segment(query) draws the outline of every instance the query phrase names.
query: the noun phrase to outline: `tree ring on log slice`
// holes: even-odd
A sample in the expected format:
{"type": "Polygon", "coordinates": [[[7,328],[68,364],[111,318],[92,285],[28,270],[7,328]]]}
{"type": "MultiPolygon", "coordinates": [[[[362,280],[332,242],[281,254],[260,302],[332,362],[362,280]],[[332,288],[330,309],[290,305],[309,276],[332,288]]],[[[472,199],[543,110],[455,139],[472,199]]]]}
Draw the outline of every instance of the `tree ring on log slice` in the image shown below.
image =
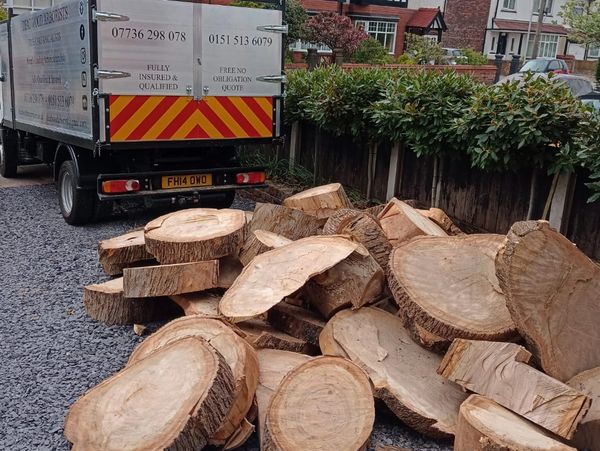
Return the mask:
{"type": "Polygon", "coordinates": [[[448,236],[446,232],[434,222],[420,214],[417,210],[405,203],[395,198],[393,198],[379,215],[378,219],[385,234],[393,247],[397,246],[410,239],[420,235],[441,237],[448,236]]]}
{"type": "Polygon", "coordinates": [[[461,451],[511,450],[518,451],[576,451],[575,448],[566,445],[555,439],[543,429],[487,398],[477,395],[471,395],[460,407],[458,426],[454,444],[454,450],[461,451]]]}
{"type": "Polygon", "coordinates": [[[416,238],[394,249],[390,258],[388,283],[406,324],[413,321],[432,334],[451,340],[457,338],[497,341],[507,341],[517,337],[517,333],[495,274],[494,257],[504,238],[500,235],[483,234],[465,236],[416,238]]]}
{"type": "Polygon", "coordinates": [[[162,216],[148,223],[145,228],[145,236],[146,248],[160,263],[165,264],[204,261],[237,254],[245,239],[246,219],[244,212],[240,210],[225,209],[221,210],[198,208],[179,211],[162,216]]]}
{"type": "Polygon", "coordinates": [[[154,257],[146,250],[144,236],[144,229],[134,231],[112,238],[100,241],[98,244],[99,261],[107,275],[114,276],[122,274],[124,268],[154,261],[154,257]]]}
{"type": "Polygon", "coordinates": [[[270,451],[289,451],[327,449],[334,450],[355,451],[362,450],[371,435],[375,416],[374,402],[368,377],[359,367],[346,359],[335,357],[318,357],[292,370],[282,381],[270,404],[267,414],[265,432],[265,450],[270,451]]]}
{"type": "Polygon", "coordinates": [[[205,340],[221,354],[232,371],[235,385],[234,392],[234,401],[222,425],[210,438],[210,444],[224,444],[231,435],[235,433],[243,421],[252,404],[258,381],[258,361],[255,350],[231,328],[220,320],[196,316],[186,316],[172,321],[153,334],[138,346],[132,353],[128,362],[128,366],[145,358],[157,350],[179,340],[189,337],[199,337],[205,340]]]}
{"type": "Polygon", "coordinates": [[[125,368],[90,390],[72,405],[65,420],[65,436],[73,445],[73,449],[90,450],[158,449],[175,448],[184,444],[190,449],[202,449],[223,421],[233,400],[233,377],[229,367],[221,355],[205,341],[198,338],[189,337],[166,346],[136,363],[125,368]]]}
{"type": "Polygon", "coordinates": [[[323,185],[306,190],[284,199],[283,204],[286,207],[297,209],[319,218],[327,218],[332,215],[335,211],[344,208],[354,208],[346,194],[343,187],[340,183],[331,183],[333,184],[323,185]]]}

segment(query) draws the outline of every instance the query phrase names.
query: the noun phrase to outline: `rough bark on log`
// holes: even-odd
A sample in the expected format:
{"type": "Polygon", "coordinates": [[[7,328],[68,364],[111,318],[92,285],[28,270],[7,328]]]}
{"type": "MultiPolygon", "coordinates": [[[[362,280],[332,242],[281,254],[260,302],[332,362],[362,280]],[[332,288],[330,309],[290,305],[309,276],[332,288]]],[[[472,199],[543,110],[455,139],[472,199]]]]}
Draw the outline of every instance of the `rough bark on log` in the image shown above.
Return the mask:
{"type": "Polygon", "coordinates": [[[376,205],[371,207],[365,208],[367,209],[361,210],[365,213],[374,216],[376,219],[385,208],[387,204],[379,204],[381,205],[376,205]]]}
{"type": "Polygon", "coordinates": [[[72,405],[65,420],[65,436],[73,445],[73,450],[176,449],[202,449],[221,424],[233,400],[233,374],[221,355],[205,341],[194,337],[189,337],[166,346],[134,364],[130,365],[90,390],[72,405]]]}
{"type": "Polygon", "coordinates": [[[179,211],[162,216],[148,223],[145,228],[145,241],[147,250],[162,264],[182,263],[212,260],[227,256],[237,256],[245,238],[246,226],[246,218],[244,212],[240,210],[222,209],[223,210],[197,208],[179,211]]]}
{"type": "Polygon", "coordinates": [[[306,213],[319,218],[327,218],[332,215],[335,211],[344,208],[353,208],[352,204],[348,198],[341,184],[337,183],[333,183],[327,185],[319,186],[296,194],[287,198],[283,202],[284,206],[300,210],[306,213]]]}
{"type": "Polygon", "coordinates": [[[285,333],[277,330],[265,321],[260,319],[253,319],[236,324],[244,334],[243,338],[256,349],[273,349],[296,352],[307,354],[311,353],[311,347],[306,340],[299,339],[285,333]]]}
{"type": "Polygon", "coordinates": [[[415,209],[395,198],[393,198],[379,215],[378,219],[385,234],[393,247],[395,247],[412,238],[423,235],[428,236],[437,236],[442,237],[448,235],[445,231],[432,221],[424,217],[415,209]]]}
{"type": "Polygon", "coordinates": [[[368,252],[354,252],[350,256],[327,271],[314,277],[306,286],[304,290],[308,297],[310,303],[324,318],[328,319],[341,310],[348,307],[359,308],[376,300],[381,294],[385,285],[385,278],[384,273],[380,266],[368,252]]]}
{"type": "Polygon", "coordinates": [[[508,309],[518,329],[546,373],[562,381],[566,381],[580,372],[600,366],[600,328],[597,323],[600,312],[600,268],[579,250],[566,238],[552,229],[543,220],[515,223],[507,235],[506,242],[496,257],[496,269],[501,288],[506,296],[508,309]]]}
{"type": "Polygon", "coordinates": [[[456,338],[467,338],[483,340],[512,340],[518,335],[495,274],[494,257],[504,238],[500,235],[483,234],[451,237],[439,237],[417,238],[395,248],[391,255],[388,282],[406,326],[413,321],[430,333],[449,340],[456,338]]]}
{"type": "Polygon", "coordinates": [[[457,226],[456,226],[450,217],[442,210],[438,208],[431,208],[428,210],[416,210],[425,217],[431,220],[444,230],[450,236],[462,235],[465,233],[457,226]]]}
{"type": "Polygon", "coordinates": [[[239,260],[245,266],[256,256],[269,251],[289,244],[293,241],[281,235],[271,232],[263,230],[256,230],[251,232],[240,253],[239,260]]]}
{"type": "Polygon", "coordinates": [[[377,219],[367,213],[354,210],[344,209],[336,212],[329,218],[323,229],[323,234],[330,235],[349,235],[356,241],[364,245],[375,259],[382,269],[386,270],[389,262],[389,257],[392,247],[379,223],[377,219]]]}
{"type": "Polygon", "coordinates": [[[119,325],[136,324],[150,322],[156,319],[159,312],[162,308],[162,300],[147,299],[125,298],[123,291],[123,278],[117,278],[103,283],[89,285],[84,288],[84,306],[88,315],[94,319],[110,325],[119,325]]]}
{"type": "Polygon", "coordinates": [[[210,261],[153,266],[134,268],[125,268],[123,278],[124,296],[131,298],[141,298],[176,295],[202,291],[218,287],[219,262],[215,260],[210,261]]]}
{"type": "Polygon", "coordinates": [[[284,302],[274,306],[268,311],[268,321],[276,328],[296,338],[303,340],[312,345],[318,347],[319,345],[319,336],[325,326],[325,322],[317,315],[310,311],[284,302]]]}
{"type": "Polygon", "coordinates": [[[505,343],[457,339],[453,342],[439,367],[439,374],[469,390],[487,397],[538,425],[564,438],[571,438],[577,426],[590,407],[591,400],[581,393],[528,365],[531,355],[524,347],[511,343],[505,343]]]}
{"type": "Polygon", "coordinates": [[[154,256],[146,250],[144,238],[144,230],[137,230],[126,234],[109,239],[100,241],[98,245],[98,251],[100,264],[107,275],[112,276],[121,275],[124,268],[147,263],[154,261],[154,256]]]}
{"type": "Polygon", "coordinates": [[[579,425],[572,440],[572,444],[579,449],[584,449],[592,451],[600,451],[600,367],[598,367],[579,374],[567,381],[567,385],[580,392],[586,395],[592,400],[592,404],[587,414],[579,425]]]}
{"type": "Polygon", "coordinates": [[[356,311],[346,310],[340,312],[329,321],[323,331],[320,342],[323,355],[338,355],[349,358],[367,372],[374,386],[375,396],[383,401],[398,418],[411,427],[420,432],[431,437],[448,439],[454,436],[459,406],[466,397],[458,385],[449,382],[435,373],[442,357],[424,349],[412,341],[408,332],[403,326],[399,318],[389,313],[374,308],[366,307],[356,311]]]}
{"type": "Polygon", "coordinates": [[[303,287],[309,279],[331,268],[357,250],[358,245],[342,237],[332,236],[315,236],[301,239],[283,247],[261,254],[254,258],[250,264],[245,267],[241,274],[223,297],[220,304],[220,312],[226,317],[237,322],[252,318],[264,313],[285,298],[303,287]]]}
{"type": "Polygon", "coordinates": [[[411,334],[412,339],[425,348],[438,354],[444,355],[451,344],[451,340],[446,339],[428,331],[413,321],[412,323],[405,325],[411,334]]]}
{"type": "Polygon", "coordinates": [[[261,451],[265,450],[263,442],[265,437],[264,430],[267,413],[272,398],[285,376],[292,370],[311,359],[309,356],[297,353],[280,350],[268,349],[262,349],[257,352],[260,370],[259,375],[259,381],[256,392],[256,398],[258,409],[258,424],[260,444],[261,451]]]}
{"type": "Polygon", "coordinates": [[[234,381],[233,400],[226,417],[216,432],[210,436],[210,443],[214,445],[224,445],[228,440],[239,428],[252,405],[258,381],[259,366],[255,350],[226,324],[220,320],[193,316],[187,316],[175,320],[160,329],[148,338],[134,350],[129,359],[128,365],[135,364],[165,346],[188,337],[199,337],[205,340],[221,354],[231,369],[234,381]]]}
{"type": "Polygon", "coordinates": [[[170,299],[180,306],[186,316],[198,315],[206,317],[219,317],[218,306],[222,295],[212,292],[202,292],[200,293],[192,293],[181,295],[176,295],[170,296],[170,299]]]}
{"type": "Polygon", "coordinates": [[[454,443],[454,451],[576,451],[575,449],[556,440],[547,432],[516,414],[487,398],[477,395],[472,395],[461,405],[459,416],[457,431],[454,443]]]}
{"type": "Polygon", "coordinates": [[[368,377],[357,365],[343,358],[323,356],[318,357],[295,368],[285,376],[273,397],[268,409],[264,431],[264,451],[286,451],[328,449],[333,450],[358,451],[365,448],[371,434],[375,417],[374,401],[368,377]]]}

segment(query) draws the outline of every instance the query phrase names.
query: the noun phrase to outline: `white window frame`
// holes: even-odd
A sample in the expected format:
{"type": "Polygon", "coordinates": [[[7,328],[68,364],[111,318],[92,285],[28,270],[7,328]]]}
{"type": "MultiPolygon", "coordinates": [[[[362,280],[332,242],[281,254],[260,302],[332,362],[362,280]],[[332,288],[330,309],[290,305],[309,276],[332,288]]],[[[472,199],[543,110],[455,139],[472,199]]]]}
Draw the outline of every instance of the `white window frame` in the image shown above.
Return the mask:
{"type": "MultiPolygon", "coordinates": [[[[546,0],[546,9],[545,16],[552,16],[552,13],[554,4],[554,0],[546,0]]],[[[540,7],[541,2],[540,0],[534,0],[533,7],[533,14],[538,16],[540,7]]]]}
{"type": "Polygon", "coordinates": [[[503,0],[503,5],[502,9],[505,10],[512,11],[516,11],[516,0],[503,0]]]}
{"type": "MultiPolygon", "coordinates": [[[[558,52],[559,35],[553,34],[541,34],[540,39],[540,44],[539,48],[538,57],[555,58],[558,52]]],[[[530,34],[529,43],[527,49],[527,58],[531,58],[533,50],[533,44],[535,36],[534,34],[530,34]]]]}
{"type": "Polygon", "coordinates": [[[388,41],[391,45],[389,48],[389,54],[394,54],[397,35],[397,22],[389,21],[365,20],[359,19],[361,20],[355,20],[355,27],[362,27],[365,32],[370,36],[378,40],[381,35],[385,36],[383,44],[387,48],[388,41]],[[380,25],[384,25],[386,29],[384,30],[380,30],[380,25]],[[394,28],[390,31],[390,26],[394,28]]]}
{"type": "Polygon", "coordinates": [[[594,46],[590,45],[588,49],[588,55],[587,53],[588,58],[591,58],[595,59],[600,58],[600,46],[594,46]]]}

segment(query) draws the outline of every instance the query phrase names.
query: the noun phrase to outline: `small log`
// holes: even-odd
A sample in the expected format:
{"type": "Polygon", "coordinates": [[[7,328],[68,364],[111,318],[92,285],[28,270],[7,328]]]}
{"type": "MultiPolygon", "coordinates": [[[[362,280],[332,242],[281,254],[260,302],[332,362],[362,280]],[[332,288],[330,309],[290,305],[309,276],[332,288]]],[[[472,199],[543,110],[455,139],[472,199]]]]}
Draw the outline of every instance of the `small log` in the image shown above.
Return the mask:
{"type": "Polygon", "coordinates": [[[273,349],[296,352],[307,354],[311,353],[311,346],[304,340],[296,338],[277,330],[265,321],[260,319],[253,319],[236,324],[243,333],[243,338],[256,349],[273,349]]]}
{"type": "Polygon", "coordinates": [[[123,290],[123,278],[116,278],[103,283],[89,285],[84,288],[84,306],[87,313],[90,317],[94,319],[110,325],[121,325],[145,323],[155,320],[161,308],[161,301],[150,299],[125,298],[123,290]]]}
{"type": "Polygon", "coordinates": [[[391,255],[388,282],[406,326],[412,329],[410,323],[414,322],[430,333],[444,339],[464,338],[502,341],[515,339],[518,335],[496,277],[494,260],[496,252],[504,238],[500,235],[482,234],[451,237],[439,237],[417,238],[395,248],[391,255]]]}
{"type": "Polygon", "coordinates": [[[201,292],[199,293],[191,293],[187,294],[170,296],[170,299],[180,306],[186,316],[197,315],[207,317],[219,317],[218,306],[221,299],[222,295],[212,292],[201,292]]]}
{"type": "Polygon", "coordinates": [[[258,426],[261,451],[264,451],[264,441],[265,435],[264,431],[266,418],[268,409],[271,403],[272,398],[285,376],[292,370],[311,359],[309,356],[297,353],[280,350],[268,349],[262,349],[257,352],[260,370],[259,375],[259,381],[256,392],[256,399],[258,410],[258,426]]]}
{"type": "Polygon", "coordinates": [[[211,345],[222,355],[232,371],[234,383],[233,400],[227,415],[218,429],[210,437],[209,443],[216,445],[224,445],[239,429],[252,405],[258,381],[258,373],[259,369],[256,353],[252,347],[223,322],[217,319],[212,319],[192,316],[175,319],[154,333],[134,350],[127,364],[132,365],[171,343],[189,337],[200,337],[211,345]]]}
{"type": "Polygon", "coordinates": [[[319,218],[327,218],[332,215],[335,211],[344,208],[353,208],[352,204],[348,198],[341,184],[337,183],[320,186],[301,192],[287,198],[283,201],[283,205],[287,207],[303,211],[306,213],[319,218]]]}
{"type": "Polygon", "coordinates": [[[453,342],[438,369],[439,374],[469,390],[487,397],[538,425],[562,437],[570,439],[573,435],[577,426],[588,410],[591,400],[581,393],[528,365],[531,355],[524,347],[511,343],[505,343],[457,339],[453,342]]]}
{"type": "Polygon", "coordinates": [[[135,334],[138,336],[143,336],[147,331],[147,327],[143,325],[138,324],[134,324],[133,327],[134,334],[135,334]]]}
{"type": "Polygon", "coordinates": [[[600,451],[600,367],[598,367],[579,374],[567,381],[567,385],[580,392],[586,395],[592,400],[592,404],[587,414],[579,425],[572,440],[572,445],[579,449],[586,449],[592,451],[600,451]]]}
{"type": "Polygon", "coordinates": [[[66,417],[64,434],[76,450],[175,449],[185,444],[186,449],[202,449],[208,444],[208,440],[221,425],[233,400],[234,381],[231,370],[221,355],[205,341],[194,337],[188,337],[165,346],[136,363],[127,367],[90,390],[72,405],[66,417]]]}
{"type": "Polygon", "coordinates": [[[264,451],[332,449],[336,450],[359,451],[365,448],[371,434],[375,418],[374,402],[368,377],[360,368],[350,361],[342,358],[321,356],[311,360],[297,367],[288,373],[282,381],[272,399],[267,414],[264,431],[264,451]]]}
{"type": "Polygon", "coordinates": [[[331,268],[344,259],[357,249],[358,245],[342,237],[332,236],[315,236],[298,240],[288,245],[257,256],[247,265],[231,287],[222,298],[219,308],[222,315],[236,322],[259,316],[281,301],[287,296],[291,295],[305,285],[309,279],[331,268]]]}
{"type": "Polygon", "coordinates": [[[376,218],[367,213],[354,210],[342,209],[333,214],[328,220],[323,229],[323,234],[330,235],[349,235],[356,241],[364,245],[383,270],[387,269],[389,261],[389,255],[392,248],[384,232],[376,218]]]}
{"type": "Polygon", "coordinates": [[[197,208],[179,211],[162,216],[148,223],[145,228],[145,241],[147,250],[162,264],[184,263],[211,260],[227,256],[237,256],[244,241],[246,228],[246,218],[244,212],[240,210],[222,209],[223,210],[197,208]]]}
{"type": "Polygon", "coordinates": [[[496,269],[501,289],[505,293],[507,306],[518,329],[546,373],[562,381],[566,381],[583,371],[600,366],[600,329],[596,320],[600,315],[600,268],[565,237],[552,229],[543,220],[515,223],[508,234],[504,245],[496,259],[496,269]]]}
{"type": "Polygon", "coordinates": [[[261,230],[256,230],[250,234],[250,235],[243,247],[239,257],[241,263],[245,266],[256,256],[274,249],[290,244],[293,241],[283,236],[272,232],[261,230]]]}
{"type": "Polygon", "coordinates": [[[444,230],[449,236],[463,235],[464,233],[452,220],[444,211],[438,208],[431,208],[428,210],[416,210],[425,217],[431,220],[444,230]]]}
{"type": "Polygon", "coordinates": [[[153,262],[155,257],[146,250],[143,230],[137,230],[109,239],[100,241],[98,245],[98,251],[100,264],[107,275],[112,276],[121,275],[124,268],[153,262]]]}
{"type": "Polygon", "coordinates": [[[243,266],[237,258],[231,257],[225,257],[219,259],[219,263],[218,280],[217,284],[218,288],[228,289],[232,286],[234,282],[241,273],[243,266]]]}
{"type": "Polygon", "coordinates": [[[412,341],[408,331],[404,328],[400,319],[392,314],[370,307],[365,307],[355,311],[344,310],[335,315],[327,324],[321,335],[320,342],[321,349],[324,355],[336,355],[350,359],[366,371],[373,383],[375,396],[383,401],[392,412],[402,421],[419,432],[434,438],[449,439],[454,436],[459,407],[466,397],[459,386],[449,382],[435,373],[442,357],[424,349],[412,341]]]}
{"type": "Polygon", "coordinates": [[[218,287],[219,262],[215,260],[210,261],[132,268],[125,268],[123,277],[124,295],[130,298],[140,298],[166,296],[196,292],[218,287]]]}
{"type": "Polygon", "coordinates": [[[312,306],[320,312],[322,316],[328,319],[341,310],[348,307],[359,308],[376,300],[382,293],[385,283],[384,272],[372,256],[365,249],[364,252],[355,252],[329,270],[315,277],[306,285],[305,290],[312,306]]]}
{"type": "Polygon", "coordinates": [[[527,451],[576,451],[575,449],[556,440],[547,432],[521,417],[491,400],[478,395],[472,395],[461,405],[459,416],[457,431],[454,443],[454,451],[490,451],[494,450],[527,451]]]}
{"type": "Polygon", "coordinates": [[[325,322],[319,317],[311,311],[285,303],[280,303],[269,310],[268,315],[268,321],[276,328],[296,338],[303,340],[312,345],[318,347],[319,345],[319,336],[325,326],[325,322]]]}
{"type": "Polygon", "coordinates": [[[447,236],[447,233],[440,227],[432,221],[422,215],[415,209],[395,198],[393,198],[379,215],[378,219],[385,234],[393,247],[395,247],[412,238],[423,235],[428,236],[447,236]]]}

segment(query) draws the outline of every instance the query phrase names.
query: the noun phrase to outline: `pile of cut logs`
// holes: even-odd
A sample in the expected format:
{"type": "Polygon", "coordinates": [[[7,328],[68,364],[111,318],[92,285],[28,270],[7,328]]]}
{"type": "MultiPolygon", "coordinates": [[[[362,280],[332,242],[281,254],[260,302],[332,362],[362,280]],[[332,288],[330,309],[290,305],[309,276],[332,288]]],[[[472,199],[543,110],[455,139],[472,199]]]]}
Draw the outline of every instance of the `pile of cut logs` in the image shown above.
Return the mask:
{"type": "Polygon", "coordinates": [[[71,406],[65,424],[65,436],[80,450],[165,449],[198,450],[210,444],[228,450],[241,446],[257,428],[262,450],[292,451],[307,450],[358,451],[367,447],[375,418],[375,398],[407,425],[432,438],[454,440],[455,450],[600,450],[600,269],[570,242],[542,221],[517,222],[506,236],[487,234],[464,235],[441,209],[419,210],[394,198],[387,205],[356,211],[338,183],[298,193],[279,205],[259,203],[252,214],[237,210],[191,209],[168,214],[148,223],[146,228],[99,243],[100,262],[109,276],[123,276],[85,288],[84,303],[89,316],[109,324],[135,324],[136,333],[143,333],[143,323],[180,315],[141,342],[123,369],[87,392],[71,406]]]}

